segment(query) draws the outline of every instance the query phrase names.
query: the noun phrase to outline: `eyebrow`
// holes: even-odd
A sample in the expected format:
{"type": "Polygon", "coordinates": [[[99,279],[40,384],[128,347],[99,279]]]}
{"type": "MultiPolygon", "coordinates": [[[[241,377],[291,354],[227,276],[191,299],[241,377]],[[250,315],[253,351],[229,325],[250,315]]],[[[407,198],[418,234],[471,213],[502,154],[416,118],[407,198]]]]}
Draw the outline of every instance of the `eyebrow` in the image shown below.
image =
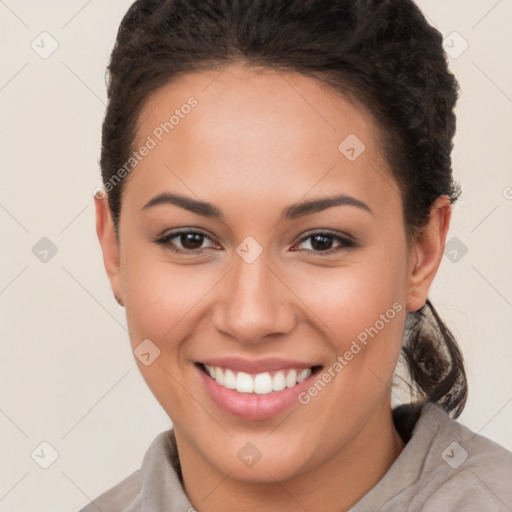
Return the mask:
{"type": "MultiPolygon", "coordinates": [[[[337,206],[353,206],[374,215],[373,210],[364,202],[352,196],[345,194],[340,194],[330,197],[322,197],[317,199],[296,203],[287,207],[282,211],[281,220],[288,221],[293,220],[337,206]]],[[[145,210],[160,205],[171,204],[185,209],[202,216],[224,220],[224,214],[220,209],[210,203],[194,199],[175,193],[167,192],[163,192],[154,197],[140,209],[145,210]]]]}

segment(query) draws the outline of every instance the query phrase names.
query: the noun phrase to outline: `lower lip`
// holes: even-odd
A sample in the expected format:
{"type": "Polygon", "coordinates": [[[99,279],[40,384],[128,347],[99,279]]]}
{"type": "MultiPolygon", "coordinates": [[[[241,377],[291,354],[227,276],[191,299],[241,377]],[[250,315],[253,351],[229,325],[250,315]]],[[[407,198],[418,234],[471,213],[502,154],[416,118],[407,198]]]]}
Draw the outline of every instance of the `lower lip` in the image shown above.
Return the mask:
{"type": "Polygon", "coordinates": [[[298,402],[298,395],[309,387],[312,381],[316,376],[316,372],[300,383],[291,388],[286,388],[280,391],[276,391],[266,394],[241,393],[220,385],[200,368],[196,366],[197,370],[202,378],[206,388],[215,402],[224,410],[230,414],[250,420],[262,420],[274,417],[286,411],[294,404],[298,402]]]}

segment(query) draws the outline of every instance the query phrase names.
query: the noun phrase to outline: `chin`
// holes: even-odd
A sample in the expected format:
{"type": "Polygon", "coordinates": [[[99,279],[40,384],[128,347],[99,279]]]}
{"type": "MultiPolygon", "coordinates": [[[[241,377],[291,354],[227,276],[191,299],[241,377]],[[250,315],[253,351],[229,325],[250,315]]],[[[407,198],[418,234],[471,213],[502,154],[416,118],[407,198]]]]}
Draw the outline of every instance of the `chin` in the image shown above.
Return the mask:
{"type": "Polygon", "coordinates": [[[306,466],[314,466],[314,461],[310,459],[314,454],[305,453],[303,445],[297,438],[297,443],[288,443],[284,446],[284,440],[276,436],[275,443],[265,439],[268,433],[261,435],[261,442],[254,436],[236,436],[217,448],[213,453],[209,450],[203,454],[217,470],[233,479],[249,483],[275,483],[276,480],[281,481],[292,478],[306,471],[306,466]]]}

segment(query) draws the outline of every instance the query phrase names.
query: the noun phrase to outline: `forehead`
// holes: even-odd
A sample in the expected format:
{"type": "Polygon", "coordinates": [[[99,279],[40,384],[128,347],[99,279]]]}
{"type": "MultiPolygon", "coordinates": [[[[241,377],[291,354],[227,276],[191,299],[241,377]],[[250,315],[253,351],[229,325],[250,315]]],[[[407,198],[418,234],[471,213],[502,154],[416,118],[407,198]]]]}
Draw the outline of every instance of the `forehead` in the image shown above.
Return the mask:
{"type": "Polygon", "coordinates": [[[140,115],[134,148],[138,148],[151,139],[155,145],[131,173],[129,190],[141,197],[140,202],[165,189],[193,193],[199,197],[222,201],[229,197],[250,197],[261,201],[282,198],[281,202],[292,202],[306,195],[328,194],[332,189],[354,195],[375,205],[383,200],[383,193],[397,191],[378,141],[378,127],[366,108],[334,90],[324,83],[297,73],[279,72],[265,68],[252,68],[232,65],[221,69],[187,73],[153,93],[147,100],[140,115]]]}

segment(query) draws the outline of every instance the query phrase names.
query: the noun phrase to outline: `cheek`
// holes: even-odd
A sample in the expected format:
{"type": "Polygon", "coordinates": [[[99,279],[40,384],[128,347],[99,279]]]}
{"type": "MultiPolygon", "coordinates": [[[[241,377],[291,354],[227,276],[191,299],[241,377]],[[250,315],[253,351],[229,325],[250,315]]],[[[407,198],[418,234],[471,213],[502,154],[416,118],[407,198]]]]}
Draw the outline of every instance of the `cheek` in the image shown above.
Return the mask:
{"type": "Polygon", "coordinates": [[[122,277],[127,319],[131,335],[136,333],[138,337],[153,338],[159,343],[170,338],[177,337],[173,334],[183,326],[186,322],[187,315],[193,315],[194,308],[205,294],[205,287],[208,288],[208,282],[213,276],[208,277],[208,271],[192,265],[176,265],[165,259],[165,254],[161,253],[153,248],[148,248],[139,247],[135,244],[127,244],[122,267],[122,277]]]}
{"type": "Polygon", "coordinates": [[[294,291],[315,314],[308,316],[322,331],[331,351],[333,364],[341,356],[340,366],[333,370],[340,378],[336,378],[337,386],[349,386],[358,390],[352,395],[380,393],[392,377],[400,351],[406,315],[405,298],[406,285],[405,260],[398,248],[383,246],[362,256],[353,264],[342,267],[318,270],[303,274],[300,280],[296,278],[294,291]]]}
{"type": "Polygon", "coordinates": [[[193,368],[186,356],[188,346],[187,341],[196,331],[198,314],[200,314],[201,300],[205,295],[206,289],[213,286],[215,276],[209,276],[190,267],[181,267],[160,261],[150,261],[141,254],[133,253],[134,257],[140,254],[141,258],[130,258],[123,278],[126,301],[125,306],[131,345],[139,369],[145,381],[163,408],[174,421],[190,411],[190,396],[183,392],[182,383],[187,381],[193,368]],[[149,352],[158,356],[148,365],[136,356],[150,339],[149,352]],[[208,286],[210,280],[212,285],[208,286]]]}
{"type": "MultiPolygon", "coordinates": [[[[328,337],[346,341],[355,337],[367,327],[371,326],[396,303],[401,304],[399,309],[396,305],[394,311],[405,307],[405,297],[406,283],[404,269],[405,261],[398,252],[394,254],[388,251],[382,256],[376,251],[342,267],[315,269],[301,273],[300,279],[296,276],[294,280],[294,291],[311,310],[316,313],[327,331],[331,333],[328,337]]],[[[392,312],[388,316],[395,316],[392,312]]]]}

